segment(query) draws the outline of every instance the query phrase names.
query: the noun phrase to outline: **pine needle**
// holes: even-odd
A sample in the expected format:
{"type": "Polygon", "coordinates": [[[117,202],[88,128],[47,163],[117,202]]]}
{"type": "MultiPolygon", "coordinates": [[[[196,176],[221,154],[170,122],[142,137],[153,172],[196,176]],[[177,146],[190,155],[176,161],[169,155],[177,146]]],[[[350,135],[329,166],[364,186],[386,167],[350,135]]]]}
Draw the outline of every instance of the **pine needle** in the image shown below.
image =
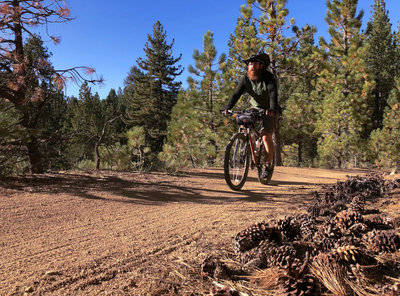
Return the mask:
{"type": "Polygon", "coordinates": [[[375,296],[380,295],[378,290],[377,290],[372,286],[367,283],[363,280],[360,281],[360,283],[358,283],[345,279],[346,283],[349,285],[356,295],[361,296],[375,296]]]}
{"type": "Polygon", "coordinates": [[[257,283],[258,286],[262,288],[267,290],[276,289],[278,280],[282,275],[284,271],[278,268],[267,268],[269,269],[258,270],[254,271],[252,275],[248,277],[252,283],[257,283]]]}
{"type": "Polygon", "coordinates": [[[317,259],[311,263],[310,270],[313,275],[317,277],[320,282],[332,293],[337,296],[344,296],[348,295],[348,290],[346,286],[345,278],[346,274],[344,269],[338,264],[334,262],[322,262],[317,259]]]}

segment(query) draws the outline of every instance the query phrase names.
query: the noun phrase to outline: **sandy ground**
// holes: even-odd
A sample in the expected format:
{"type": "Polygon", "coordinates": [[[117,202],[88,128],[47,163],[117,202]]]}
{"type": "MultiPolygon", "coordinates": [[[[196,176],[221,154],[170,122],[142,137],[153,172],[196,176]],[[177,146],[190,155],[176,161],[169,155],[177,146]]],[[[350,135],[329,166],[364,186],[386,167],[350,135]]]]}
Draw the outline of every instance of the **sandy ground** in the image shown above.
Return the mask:
{"type": "Polygon", "coordinates": [[[224,250],[229,253],[233,248],[231,239],[238,232],[253,223],[292,214],[304,212],[312,198],[311,192],[320,189],[322,185],[344,180],[347,176],[368,173],[361,170],[337,171],[318,169],[290,168],[277,167],[271,185],[265,186],[258,183],[255,171],[251,171],[247,182],[241,192],[231,191],[225,183],[222,169],[204,169],[190,170],[178,175],[105,172],[71,172],[14,178],[0,179],[0,295],[206,295],[210,286],[199,277],[199,268],[202,261],[209,253],[224,250]]]}

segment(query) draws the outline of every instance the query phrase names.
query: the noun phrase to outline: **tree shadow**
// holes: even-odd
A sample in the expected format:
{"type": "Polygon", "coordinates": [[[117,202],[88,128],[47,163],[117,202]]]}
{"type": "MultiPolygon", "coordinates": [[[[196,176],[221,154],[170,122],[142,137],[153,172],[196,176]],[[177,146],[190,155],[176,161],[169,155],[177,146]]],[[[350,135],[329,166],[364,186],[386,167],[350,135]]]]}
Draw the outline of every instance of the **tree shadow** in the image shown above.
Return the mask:
{"type": "MultiPolygon", "coordinates": [[[[5,177],[0,179],[0,187],[17,192],[22,192],[56,194],[66,194],[90,200],[101,200],[122,203],[156,205],[161,205],[176,202],[182,202],[212,204],[218,204],[230,202],[279,203],[288,199],[288,192],[282,193],[268,190],[272,187],[287,186],[299,187],[311,185],[311,183],[303,182],[271,181],[271,185],[265,186],[265,191],[246,189],[239,191],[231,191],[225,182],[222,170],[199,172],[186,172],[181,175],[167,175],[163,173],[150,173],[146,174],[111,172],[107,171],[95,172],[75,172],[32,175],[21,177],[5,177]],[[205,184],[213,184],[207,187],[201,185],[203,178],[205,184]]],[[[249,177],[247,182],[258,182],[257,178],[249,177]]],[[[307,200],[310,198],[302,198],[307,200]]]]}

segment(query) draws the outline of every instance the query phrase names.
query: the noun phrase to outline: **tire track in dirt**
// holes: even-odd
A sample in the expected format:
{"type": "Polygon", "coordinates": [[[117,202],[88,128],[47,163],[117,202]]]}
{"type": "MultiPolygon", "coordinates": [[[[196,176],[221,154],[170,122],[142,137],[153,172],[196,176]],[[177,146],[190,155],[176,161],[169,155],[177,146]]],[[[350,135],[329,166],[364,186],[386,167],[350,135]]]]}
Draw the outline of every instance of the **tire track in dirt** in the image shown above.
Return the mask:
{"type": "Polygon", "coordinates": [[[0,277],[0,295],[23,295],[27,289],[34,295],[93,295],[104,294],[125,295],[141,295],[135,292],[148,283],[147,279],[154,276],[177,258],[183,258],[197,266],[209,251],[229,245],[232,236],[249,224],[297,211],[310,198],[302,194],[324,182],[333,182],[349,173],[345,172],[312,171],[278,168],[274,186],[261,186],[252,173],[242,192],[231,192],[224,183],[222,169],[192,170],[181,176],[169,176],[164,174],[144,175],[125,173],[103,172],[92,177],[86,175],[81,179],[79,174],[58,175],[50,180],[47,189],[46,178],[42,178],[36,188],[34,181],[29,184],[30,191],[15,191],[8,198],[0,198],[0,270],[6,270],[0,277]],[[54,183],[55,179],[68,185],[72,190],[54,183]]]}

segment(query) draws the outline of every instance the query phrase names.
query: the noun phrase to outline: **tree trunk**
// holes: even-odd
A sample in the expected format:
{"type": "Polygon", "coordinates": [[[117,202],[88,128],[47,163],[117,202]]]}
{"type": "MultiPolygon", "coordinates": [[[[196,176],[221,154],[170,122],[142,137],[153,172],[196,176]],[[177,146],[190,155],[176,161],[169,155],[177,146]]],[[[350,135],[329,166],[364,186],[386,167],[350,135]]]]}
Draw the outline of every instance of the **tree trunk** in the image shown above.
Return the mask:
{"type": "Polygon", "coordinates": [[[30,135],[28,143],[26,145],[28,153],[29,160],[30,166],[29,164],[30,173],[35,174],[40,174],[44,173],[44,170],[42,162],[42,158],[39,149],[39,145],[36,137],[32,135],[30,135]]]}
{"type": "Polygon", "coordinates": [[[29,169],[30,173],[37,174],[44,173],[43,163],[39,147],[39,143],[37,138],[34,132],[36,129],[36,124],[32,122],[31,118],[29,113],[30,111],[29,107],[25,106],[24,107],[18,106],[17,109],[21,111],[22,115],[21,121],[21,125],[26,131],[28,135],[25,141],[25,145],[27,149],[27,152],[29,160],[29,169]]]}
{"type": "Polygon", "coordinates": [[[276,121],[276,126],[274,134],[275,138],[275,162],[276,166],[282,166],[282,150],[281,148],[282,144],[282,140],[280,132],[280,127],[279,116],[277,116],[276,121]]]}
{"type": "Polygon", "coordinates": [[[303,146],[301,138],[298,142],[298,166],[300,167],[301,165],[303,160],[302,159],[302,150],[303,146]]]}

